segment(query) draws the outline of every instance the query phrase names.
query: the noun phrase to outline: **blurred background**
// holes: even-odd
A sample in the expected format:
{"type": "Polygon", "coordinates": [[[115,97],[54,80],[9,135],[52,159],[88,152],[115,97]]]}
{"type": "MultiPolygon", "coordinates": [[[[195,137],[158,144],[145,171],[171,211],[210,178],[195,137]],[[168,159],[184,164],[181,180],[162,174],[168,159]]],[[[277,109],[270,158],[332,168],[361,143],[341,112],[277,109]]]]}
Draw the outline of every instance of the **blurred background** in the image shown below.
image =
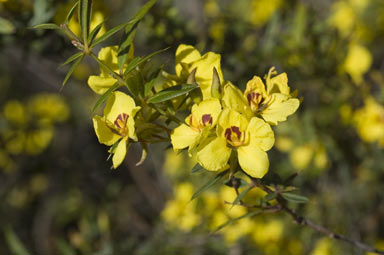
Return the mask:
{"type": "MultiPolygon", "coordinates": [[[[74,1],[42,0],[0,0],[0,201],[0,254],[26,255],[125,254],[143,255],[160,254],[222,254],[239,255],[243,254],[290,255],[367,254],[346,244],[329,239],[308,228],[295,225],[290,217],[283,214],[267,215],[244,219],[212,233],[220,225],[247,212],[245,207],[232,207],[223,201],[233,201],[237,194],[229,186],[217,185],[190,203],[190,196],[213,174],[208,172],[190,173],[195,162],[186,155],[173,153],[168,143],[150,147],[149,157],[143,165],[136,167],[141,152],[139,147],[131,147],[124,164],[116,170],[110,170],[107,147],[98,143],[92,127],[91,110],[98,98],[87,86],[88,76],[99,72],[97,65],[89,57],[77,68],[67,85],[62,90],[61,85],[68,68],[58,66],[76,51],[69,41],[55,31],[32,30],[27,27],[46,22],[62,23],[74,1]]],[[[135,39],[135,55],[140,56],[170,46],[169,50],[154,59],[154,63],[166,63],[165,69],[174,74],[174,52],[180,43],[195,45],[202,52],[213,51],[221,54],[224,78],[242,88],[254,75],[263,76],[272,65],[280,72],[287,72],[290,85],[303,100],[298,112],[276,127],[276,145],[270,153],[270,173],[278,173],[282,178],[298,172],[294,185],[311,200],[305,204],[291,204],[299,213],[340,233],[384,250],[384,2],[380,0],[235,0],[198,0],[192,1],[160,0],[140,24],[135,39]]],[[[128,20],[146,1],[94,0],[93,27],[106,18],[106,29],[128,20]]],[[[249,199],[255,201],[265,194],[255,189],[249,199]]],[[[105,42],[103,46],[118,44],[119,35],[105,42]]],[[[74,19],[70,24],[71,29],[78,31],[78,24],[74,19]]]]}

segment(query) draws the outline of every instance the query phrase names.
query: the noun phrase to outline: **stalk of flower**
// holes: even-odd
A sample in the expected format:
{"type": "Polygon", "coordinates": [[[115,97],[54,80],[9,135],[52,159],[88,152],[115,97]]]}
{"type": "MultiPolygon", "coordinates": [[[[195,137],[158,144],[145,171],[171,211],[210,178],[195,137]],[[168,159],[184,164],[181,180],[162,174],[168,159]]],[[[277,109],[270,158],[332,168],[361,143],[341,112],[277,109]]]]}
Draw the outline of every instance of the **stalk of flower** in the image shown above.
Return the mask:
{"type": "Polygon", "coordinates": [[[108,151],[113,155],[112,160],[113,164],[113,168],[117,168],[121,164],[125,157],[127,149],[130,143],[130,139],[134,141],[138,141],[135,130],[135,122],[134,117],[141,107],[137,106],[132,98],[122,92],[117,91],[112,93],[107,102],[104,112],[104,117],[96,115],[93,119],[94,129],[100,143],[104,144],[112,148],[108,151]]]}
{"type": "Polygon", "coordinates": [[[213,68],[216,68],[218,74],[221,80],[223,80],[223,76],[221,70],[221,56],[213,52],[207,52],[202,57],[197,49],[190,45],[180,44],[176,51],[176,63],[175,67],[176,75],[172,75],[164,72],[163,73],[167,80],[166,86],[173,86],[177,84],[181,84],[186,82],[191,73],[196,69],[195,77],[196,81],[199,85],[202,91],[203,99],[211,98],[211,88],[213,73],[213,68]]]}
{"type": "Polygon", "coordinates": [[[197,159],[201,166],[208,170],[215,171],[221,170],[229,167],[228,162],[233,151],[237,152],[239,164],[242,170],[252,177],[261,178],[267,173],[269,166],[269,160],[266,152],[274,145],[274,134],[271,128],[266,122],[259,118],[253,117],[249,120],[242,114],[232,109],[227,108],[222,111],[216,129],[216,136],[205,140],[197,147],[197,159]]]}
{"type": "Polygon", "coordinates": [[[274,77],[270,77],[278,72],[276,72],[273,66],[264,80],[266,80],[266,87],[261,78],[255,75],[252,80],[248,81],[245,92],[244,93],[234,85],[228,82],[224,86],[223,105],[227,107],[232,108],[243,114],[249,119],[255,116],[261,117],[271,125],[276,125],[280,122],[285,120],[296,111],[300,104],[298,99],[293,97],[288,86],[288,79],[286,73],[283,73],[274,77]]]}
{"type": "MultiPolygon", "coordinates": [[[[100,75],[91,75],[88,80],[88,84],[93,91],[98,94],[103,94],[118,81],[110,75],[110,71],[100,66],[100,75]]],[[[117,56],[118,46],[110,46],[101,49],[98,54],[99,61],[101,61],[112,70],[117,73],[120,73],[117,56]]],[[[129,55],[128,53],[127,63],[133,58],[134,54],[134,48],[130,46],[129,55]]],[[[124,72],[124,67],[123,70],[124,72]]]]}
{"type": "Polygon", "coordinates": [[[219,100],[215,98],[210,98],[192,106],[191,114],[185,119],[185,123],[175,128],[171,134],[171,142],[175,150],[183,149],[189,147],[188,151],[190,156],[192,155],[197,146],[207,138],[216,125],[221,111],[221,105],[219,100]]]}

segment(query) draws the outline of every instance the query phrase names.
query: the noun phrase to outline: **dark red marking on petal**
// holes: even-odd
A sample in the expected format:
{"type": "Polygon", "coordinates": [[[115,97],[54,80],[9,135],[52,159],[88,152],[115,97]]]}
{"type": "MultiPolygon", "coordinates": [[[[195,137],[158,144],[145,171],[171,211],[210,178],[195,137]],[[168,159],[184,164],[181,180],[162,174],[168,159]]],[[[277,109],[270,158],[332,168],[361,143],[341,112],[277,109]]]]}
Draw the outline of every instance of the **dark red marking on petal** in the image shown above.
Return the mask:
{"type": "Polygon", "coordinates": [[[114,124],[117,128],[121,128],[120,129],[125,127],[128,117],[128,114],[124,113],[120,114],[119,114],[114,122],[114,124]]]}
{"type": "Polygon", "coordinates": [[[212,116],[210,115],[212,114],[204,114],[202,117],[202,121],[204,126],[206,126],[208,124],[212,124],[213,120],[212,116]]]}
{"type": "Polygon", "coordinates": [[[225,131],[225,136],[226,140],[231,141],[233,141],[231,139],[231,135],[232,133],[231,128],[227,128],[225,131]]]}
{"type": "Polygon", "coordinates": [[[238,138],[239,140],[241,136],[241,130],[240,132],[239,127],[233,126],[232,125],[231,130],[232,132],[236,133],[236,134],[238,138]]]}

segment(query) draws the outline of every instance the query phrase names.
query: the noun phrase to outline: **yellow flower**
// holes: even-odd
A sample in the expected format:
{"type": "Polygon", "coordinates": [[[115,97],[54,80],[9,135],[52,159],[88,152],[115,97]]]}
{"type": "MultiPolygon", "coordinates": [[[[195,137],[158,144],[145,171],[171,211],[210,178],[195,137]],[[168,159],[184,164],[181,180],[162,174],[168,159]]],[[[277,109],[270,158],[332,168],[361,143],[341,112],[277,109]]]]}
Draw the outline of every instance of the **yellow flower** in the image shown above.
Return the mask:
{"type": "Polygon", "coordinates": [[[223,104],[226,107],[232,108],[243,114],[249,119],[255,116],[260,116],[267,122],[272,125],[277,125],[278,122],[285,121],[287,117],[295,112],[299,106],[299,100],[291,96],[286,72],[271,78],[271,75],[277,73],[272,66],[266,78],[266,87],[260,77],[254,76],[252,80],[248,81],[245,92],[244,93],[234,85],[228,82],[224,86],[223,104]]]}
{"type": "MultiPolygon", "coordinates": [[[[100,75],[96,76],[95,75],[91,75],[88,80],[88,84],[93,91],[98,94],[103,94],[112,86],[118,81],[112,77],[107,69],[100,67],[100,75]]],[[[103,62],[115,72],[120,73],[117,56],[118,46],[112,46],[106,47],[101,49],[98,54],[98,58],[103,62]]],[[[130,47],[129,54],[127,59],[127,63],[133,58],[134,52],[133,47],[130,47]]],[[[124,72],[124,67],[123,70],[124,72]]]]}
{"type": "Polygon", "coordinates": [[[197,49],[190,45],[180,44],[176,51],[176,63],[175,67],[176,75],[167,75],[168,81],[171,86],[178,84],[185,83],[188,77],[196,67],[195,81],[196,80],[202,90],[203,98],[207,99],[211,97],[211,88],[213,73],[213,68],[215,67],[219,75],[221,81],[223,81],[223,77],[220,64],[221,56],[218,54],[212,52],[208,52],[202,56],[197,49]]]}
{"type": "Polygon", "coordinates": [[[107,102],[104,112],[104,117],[98,116],[96,115],[93,119],[94,129],[100,143],[110,146],[112,146],[110,152],[113,155],[112,160],[114,169],[116,168],[121,164],[125,157],[127,148],[130,139],[137,141],[137,137],[135,131],[135,122],[134,118],[136,113],[140,110],[140,107],[135,105],[134,101],[130,96],[118,91],[112,93],[107,102]]]}
{"type": "Polygon", "coordinates": [[[283,2],[284,1],[278,0],[253,0],[251,6],[251,11],[249,15],[249,18],[250,22],[256,26],[261,26],[265,24],[275,12],[279,9],[283,2]]]}
{"type": "Polygon", "coordinates": [[[54,122],[63,122],[67,120],[70,114],[70,110],[65,102],[62,97],[56,94],[46,93],[40,93],[31,98],[28,103],[28,109],[39,118],[39,122],[42,124],[50,124],[54,122]]]}
{"type": "Polygon", "coordinates": [[[236,150],[238,154],[238,160],[241,167],[246,173],[253,177],[260,178],[264,176],[268,170],[269,164],[268,156],[266,152],[274,145],[274,134],[270,126],[260,118],[254,117],[249,120],[239,113],[232,109],[224,109],[219,119],[216,131],[217,137],[212,137],[207,139],[198,146],[197,153],[197,160],[205,169],[215,171],[229,167],[227,163],[231,155],[232,150],[236,150]]]}
{"type": "Polygon", "coordinates": [[[352,43],[349,47],[348,51],[347,56],[344,63],[344,69],[352,78],[354,82],[358,85],[363,81],[363,75],[370,69],[372,62],[372,56],[368,49],[361,45],[360,44],[352,43]]]}
{"type": "Polygon", "coordinates": [[[365,100],[365,106],[362,108],[357,110],[353,115],[353,121],[358,133],[363,140],[369,142],[373,142],[378,141],[382,147],[384,145],[384,107],[376,102],[371,96],[365,100]]]}
{"type": "Polygon", "coordinates": [[[185,121],[188,124],[183,124],[178,127],[174,129],[171,135],[171,140],[174,150],[183,149],[189,146],[189,155],[191,156],[193,151],[196,147],[202,140],[208,136],[209,131],[215,127],[221,111],[221,106],[219,100],[214,98],[210,98],[201,102],[197,106],[196,104],[192,106],[192,113],[187,117],[185,121]]]}

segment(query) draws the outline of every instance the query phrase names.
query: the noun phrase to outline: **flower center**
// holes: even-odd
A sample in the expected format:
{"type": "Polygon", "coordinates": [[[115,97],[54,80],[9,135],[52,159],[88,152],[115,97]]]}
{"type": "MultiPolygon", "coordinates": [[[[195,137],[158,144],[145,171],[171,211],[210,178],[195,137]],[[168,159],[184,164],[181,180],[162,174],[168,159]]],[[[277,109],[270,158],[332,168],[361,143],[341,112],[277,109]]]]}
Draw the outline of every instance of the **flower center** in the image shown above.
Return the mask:
{"type": "Polygon", "coordinates": [[[213,121],[211,114],[203,114],[200,121],[194,115],[190,115],[188,122],[190,123],[188,123],[190,127],[198,132],[199,132],[205,127],[208,125],[212,125],[213,121]]]}
{"type": "Polygon", "coordinates": [[[244,144],[245,140],[245,133],[240,131],[239,127],[234,126],[230,126],[232,127],[226,129],[225,132],[225,137],[227,144],[233,147],[238,147],[244,144]]]}
{"type": "Polygon", "coordinates": [[[255,92],[251,92],[246,95],[248,103],[253,112],[257,112],[259,109],[261,102],[262,104],[263,99],[262,95],[259,93],[255,92]]]}
{"type": "Polygon", "coordinates": [[[125,113],[120,113],[122,114],[119,114],[114,122],[114,124],[118,131],[121,136],[125,136],[128,135],[128,129],[127,122],[129,115],[125,113]]]}
{"type": "Polygon", "coordinates": [[[212,125],[213,119],[211,115],[209,114],[206,114],[202,115],[202,121],[204,128],[207,124],[212,125]]]}

